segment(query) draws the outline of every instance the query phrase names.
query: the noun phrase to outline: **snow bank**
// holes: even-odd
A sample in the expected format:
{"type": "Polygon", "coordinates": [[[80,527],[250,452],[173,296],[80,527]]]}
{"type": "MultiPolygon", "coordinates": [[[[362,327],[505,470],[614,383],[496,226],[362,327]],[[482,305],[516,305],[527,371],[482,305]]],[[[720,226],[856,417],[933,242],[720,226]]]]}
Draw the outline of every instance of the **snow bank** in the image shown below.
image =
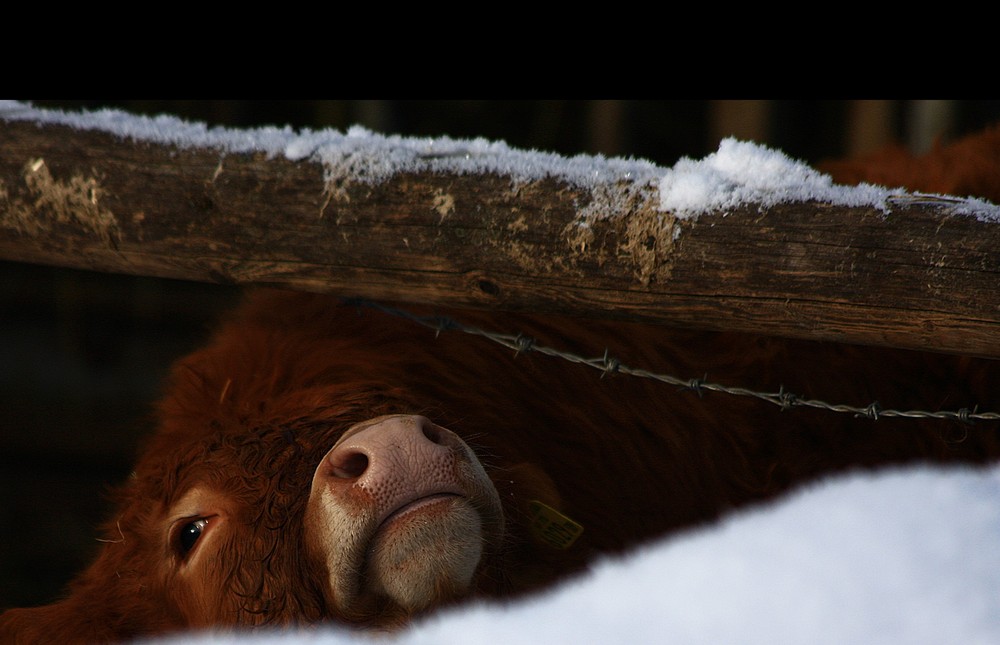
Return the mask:
{"type": "MultiPolygon", "coordinates": [[[[380,135],[355,125],[344,133],[331,129],[297,132],[287,126],[237,130],[186,121],[172,116],[142,117],[111,109],[80,113],[37,109],[25,103],[0,100],[0,120],[28,121],[108,132],[126,139],[172,145],[182,148],[212,148],[224,153],[261,153],[297,161],[309,159],[324,164],[328,181],[382,182],[401,172],[435,172],[463,174],[497,174],[510,177],[516,184],[554,177],[593,193],[602,214],[628,211],[626,201],[636,197],[658,203],[659,209],[685,219],[723,212],[751,203],[765,207],[780,203],[814,200],[844,206],[870,206],[888,213],[894,200],[914,201],[907,191],[866,185],[848,187],[833,184],[831,178],[779,152],[756,144],[728,139],[721,141],[719,150],[702,160],[682,159],[669,170],[644,160],[582,155],[567,158],[556,154],[514,149],[503,143],[483,139],[419,138],[380,135]],[[631,186],[631,192],[619,189],[623,185],[631,186]],[[623,203],[608,200],[617,196],[623,203]]],[[[1000,221],[1000,208],[979,200],[937,199],[938,195],[920,197],[958,213],[972,214],[984,220],[1000,221]]]]}
{"type": "MultiPolygon", "coordinates": [[[[799,493],[779,503],[732,516],[717,526],[662,541],[624,559],[604,561],[590,574],[541,597],[507,607],[483,605],[451,612],[415,626],[388,641],[405,645],[463,643],[739,643],[743,644],[902,643],[1000,643],[1000,466],[988,470],[919,468],[840,477],[799,493]]],[[[207,638],[202,643],[226,644],[302,643],[331,644],[360,642],[360,636],[332,630],[311,633],[207,638]]]]}

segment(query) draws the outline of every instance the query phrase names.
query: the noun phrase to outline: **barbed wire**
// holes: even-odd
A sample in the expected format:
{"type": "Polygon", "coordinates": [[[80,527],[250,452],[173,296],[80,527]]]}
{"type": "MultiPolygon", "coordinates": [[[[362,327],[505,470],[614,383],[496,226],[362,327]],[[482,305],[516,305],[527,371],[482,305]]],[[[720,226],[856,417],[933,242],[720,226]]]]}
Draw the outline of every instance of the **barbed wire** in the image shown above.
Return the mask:
{"type": "Polygon", "coordinates": [[[395,316],[403,318],[436,331],[436,336],[443,331],[457,331],[485,338],[513,350],[515,354],[535,352],[600,370],[602,375],[621,374],[650,379],[687,389],[701,396],[707,391],[758,399],[787,410],[796,407],[807,407],[838,413],[846,413],[870,419],[893,418],[949,420],[970,424],[974,421],[1000,421],[1000,412],[979,412],[978,407],[936,411],[883,409],[877,401],[863,407],[841,404],[831,404],[820,400],[803,398],[780,387],[778,392],[763,392],[709,382],[705,379],[686,379],[627,366],[609,354],[607,348],[601,357],[590,358],[538,344],[534,338],[521,334],[498,333],[462,324],[447,316],[421,316],[408,311],[359,298],[345,300],[347,304],[374,309],[395,316]]]}

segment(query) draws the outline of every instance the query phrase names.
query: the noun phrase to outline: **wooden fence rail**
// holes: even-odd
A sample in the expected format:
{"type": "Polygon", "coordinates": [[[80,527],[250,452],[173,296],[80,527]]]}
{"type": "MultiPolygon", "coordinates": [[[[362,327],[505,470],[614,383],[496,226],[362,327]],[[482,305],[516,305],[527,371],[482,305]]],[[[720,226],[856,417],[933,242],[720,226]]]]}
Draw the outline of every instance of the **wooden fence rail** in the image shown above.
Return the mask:
{"type": "Polygon", "coordinates": [[[0,259],[220,283],[267,284],[371,298],[463,307],[545,311],[650,321],[682,326],[1000,357],[1000,225],[957,212],[947,200],[894,201],[889,215],[875,207],[806,202],[781,203],[764,208],[751,204],[696,218],[678,219],[624,179],[600,189],[618,191],[614,200],[554,175],[526,181],[500,170],[469,172],[403,171],[379,181],[333,176],[315,155],[292,161],[288,156],[146,141],[99,129],[5,117],[0,110],[0,259]],[[594,214],[607,202],[620,212],[594,214]]]}

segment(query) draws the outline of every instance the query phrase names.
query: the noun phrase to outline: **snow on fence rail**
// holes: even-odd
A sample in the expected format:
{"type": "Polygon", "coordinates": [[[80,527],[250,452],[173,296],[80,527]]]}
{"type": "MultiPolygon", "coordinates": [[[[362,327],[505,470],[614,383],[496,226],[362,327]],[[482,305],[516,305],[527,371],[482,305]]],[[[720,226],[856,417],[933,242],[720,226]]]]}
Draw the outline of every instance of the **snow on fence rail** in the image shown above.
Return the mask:
{"type": "Polygon", "coordinates": [[[730,140],[704,160],[685,159],[668,169],[642,161],[583,156],[571,158],[512,149],[499,142],[387,137],[361,130],[304,132],[282,129],[228,130],[166,117],[148,118],[110,111],[74,114],[36,109],[22,103],[0,102],[0,259],[220,283],[267,284],[377,299],[466,307],[546,311],[652,321],[676,325],[1000,357],[999,208],[981,201],[914,194],[872,186],[834,187],[830,178],[771,149],[730,140]]]}

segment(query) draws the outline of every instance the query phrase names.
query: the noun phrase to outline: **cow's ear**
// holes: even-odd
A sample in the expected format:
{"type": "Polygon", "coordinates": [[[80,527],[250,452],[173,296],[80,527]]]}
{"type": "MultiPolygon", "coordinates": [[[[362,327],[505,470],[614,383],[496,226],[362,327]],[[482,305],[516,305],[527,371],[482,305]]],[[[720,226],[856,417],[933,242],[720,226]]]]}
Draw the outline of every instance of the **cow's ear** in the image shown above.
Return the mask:
{"type": "Polygon", "coordinates": [[[48,605],[30,608],[10,609],[0,615],[0,643],[20,645],[35,645],[43,643],[59,643],[63,645],[104,642],[113,640],[106,627],[99,624],[100,618],[95,615],[86,616],[77,604],[71,599],[48,605]]]}
{"type": "Polygon", "coordinates": [[[114,585],[120,578],[115,574],[113,581],[99,574],[108,563],[101,558],[71,585],[69,595],[64,599],[51,604],[37,607],[10,609],[0,615],[0,643],[69,645],[118,642],[146,634],[167,631],[172,625],[168,619],[168,612],[163,606],[156,606],[140,593],[131,592],[123,585],[114,585]]]}
{"type": "Polygon", "coordinates": [[[561,496],[553,479],[540,467],[530,462],[523,462],[509,469],[507,473],[515,489],[519,515],[526,531],[534,543],[551,549],[564,550],[571,549],[584,530],[583,526],[569,515],[572,512],[564,508],[561,496]]]}
{"type": "MultiPolygon", "coordinates": [[[[554,481],[540,466],[530,462],[523,462],[501,472],[514,488],[514,493],[522,510],[527,510],[530,500],[538,500],[551,507],[557,508],[561,507],[561,497],[554,481]]],[[[498,484],[498,489],[502,488],[498,484]]]]}
{"type": "Polygon", "coordinates": [[[531,462],[521,462],[511,467],[499,469],[495,483],[504,506],[507,532],[512,536],[504,556],[509,559],[504,574],[515,589],[526,590],[540,589],[566,576],[570,572],[583,569],[592,549],[587,543],[587,535],[583,527],[570,517],[575,512],[565,506],[555,482],[543,468],[531,462]],[[574,530],[562,530],[573,526],[574,530]]]}

